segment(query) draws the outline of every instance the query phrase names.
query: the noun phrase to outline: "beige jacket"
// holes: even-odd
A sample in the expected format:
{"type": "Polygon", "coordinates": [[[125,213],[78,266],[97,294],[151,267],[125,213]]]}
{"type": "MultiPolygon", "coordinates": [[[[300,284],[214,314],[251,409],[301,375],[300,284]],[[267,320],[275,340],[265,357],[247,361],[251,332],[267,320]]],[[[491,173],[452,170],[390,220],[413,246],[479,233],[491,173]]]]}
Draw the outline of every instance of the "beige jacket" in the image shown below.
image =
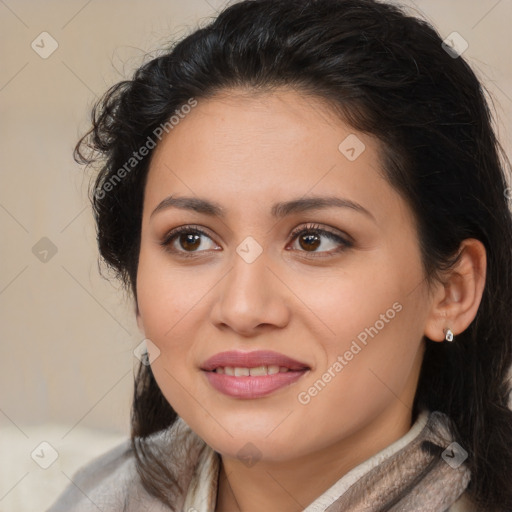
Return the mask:
{"type": "MultiPolygon", "coordinates": [[[[463,461],[465,453],[461,447],[453,444],[446,426],[447,418],[442,413],[425,411],[420,414],[409,432],[394,443],[351,470],[307,507],[303,512],[380,512],[479,512],[470,503],[465,493],[470,477],[469,472],[463,461]]],[[[134,458],[129,439],[122,444],[92,461],[73,476],[72,481],[48,512],[169,512],[171,509],[149,494],[143,487],[136,471],[134,458]]],[[[220,457],[179,418],[170,428],[147,437],[147,446],[162,449],[169,454],[165,462],[186,492],[174,497],[173,508],[180,512],[215,512],[215,508],[220,457]]]]}

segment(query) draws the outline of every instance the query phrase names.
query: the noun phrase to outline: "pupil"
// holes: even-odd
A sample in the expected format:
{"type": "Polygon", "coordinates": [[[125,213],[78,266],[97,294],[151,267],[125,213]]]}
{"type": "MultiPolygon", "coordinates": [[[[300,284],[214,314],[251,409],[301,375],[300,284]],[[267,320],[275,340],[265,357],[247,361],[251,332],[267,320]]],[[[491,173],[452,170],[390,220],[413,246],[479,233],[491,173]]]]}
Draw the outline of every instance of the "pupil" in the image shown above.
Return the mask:
{"type": "Polygon", "coordinates": [[[304,235],[300,238],[301,244],[302,247],[302,242],[306,241],[306,246],[303,246],[304,249],[316,249],[319,245],[319,239],[318,235],[312,234],[306,234],[308,235],[304,235]]]}
{"type": "MultiPolygon", "coordinates": [[[[196,234],[187,234],[181,236],[180,242],[183,248],[187,249],[196,250],[200,244],[200,236],[196,234]]],[[[312,234],[303,235],[300,239],[301,245],[304,249],[309,250],[318,248],[319,244],[319,239],[318,235],[312,234]]]]}
{"type": "Polygon", "coordinates": [[[200,244],[200,236],[196,234],[185,234],[187,235],[182,235],[180,242],[183,248],[195,250],[200,244]]]}

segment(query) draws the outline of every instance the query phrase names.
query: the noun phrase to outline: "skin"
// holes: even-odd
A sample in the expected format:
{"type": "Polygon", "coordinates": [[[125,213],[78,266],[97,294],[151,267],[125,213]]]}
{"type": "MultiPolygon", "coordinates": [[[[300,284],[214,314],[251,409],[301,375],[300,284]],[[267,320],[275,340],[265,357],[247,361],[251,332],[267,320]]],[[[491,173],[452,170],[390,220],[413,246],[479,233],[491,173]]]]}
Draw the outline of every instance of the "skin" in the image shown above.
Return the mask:
{"type": "Polygon", "coordinates": [[[414,218],[406,202],[382,176],[379,141],[342,123],[322,101],[285,88],[259,94],[238,89],[203,100],[161,141],[153,153],[145,190],[137,290],[139,328],[161,351],[151,367],[165,398],[198,435],[222,456],[216,512],[261,510],[287,512],[302,510],[348,471],[403,436],[411,428],[413,402],[426,339],[444,341],[443,329],[449,326],[457,337],[475,318],[485,282],[485,250],[479,241],[468,239],[461,246],[462,257],[458,266],[430,289],[425,281],[414,218]],[[311,369],[295,383],[256,400],[231,398],[212,388],[199,367],[208,357],[225,350],[274,350],[306,363],[311,369]],[[306,404],[299,403],[298,394],[309,389],[365,329],[374,325],[397,302],[402,308],[327,385],[306,404]],[[337,207],[292,213],[278,220],[270,214],[273,203],[314,196],[338,196],[358,203],[371,213],[337,207]],[[152,211],[169,195],[200,197],[220,204],[225,211],[224,218],[172,207],[152,211]],[[290,236],[295,228],[313,223],[352,242],[348,247],[316,231],[320,243],[314,248],[290,236]],[[178,237],[167,248],[160,245],[171,229],[191,224],[208,232],[194,248],[178,237]],[[366,149],[352,162],[337,147],[349,134],[356,134],[366,149]],[[250,235],[264,251],[250,264],[235,250],[250,235]],[[236,455],[249,441],[258,449],[257,463],[249,467],[236,455]]]}

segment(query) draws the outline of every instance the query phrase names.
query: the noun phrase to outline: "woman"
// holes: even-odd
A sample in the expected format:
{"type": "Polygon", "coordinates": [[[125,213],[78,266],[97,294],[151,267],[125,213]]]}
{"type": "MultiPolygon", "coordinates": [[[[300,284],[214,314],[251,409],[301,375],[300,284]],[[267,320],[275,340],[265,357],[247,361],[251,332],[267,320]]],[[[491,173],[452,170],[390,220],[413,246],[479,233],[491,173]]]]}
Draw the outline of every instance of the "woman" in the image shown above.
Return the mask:
{"type": "Polygon", "coordinates": [[[258,511],[512,511],[512,413],[508,406],[510,384],[507,377],[511,362],[512,227],[504,170],[481,85],[454,45],[445,44],[431,26],[389,5],[370,0],[260,0],[235,3],[211,22],[109,90],[93,111],[93,128],[77,146],[77,158],[84,163],[102,162],[93,195],[100,253],[134,294],[138,324],[146,339],[147,351],[135,379],[131,440],[84,467],[50,511],[184,510],[205,512],[258,511]]]}

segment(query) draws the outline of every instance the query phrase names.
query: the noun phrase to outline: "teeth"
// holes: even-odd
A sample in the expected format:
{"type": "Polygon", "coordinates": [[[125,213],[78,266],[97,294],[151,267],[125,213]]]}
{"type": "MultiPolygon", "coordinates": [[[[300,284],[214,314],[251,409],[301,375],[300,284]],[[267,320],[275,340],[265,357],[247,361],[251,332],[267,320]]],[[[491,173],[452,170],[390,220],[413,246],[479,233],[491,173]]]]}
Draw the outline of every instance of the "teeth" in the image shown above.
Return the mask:
{"type": "Polygon", "coordinates": [[[250,375],[253,376],[263,376],[268,374],[266,366],[258,366],[260,367],[251,368],[250,371],[250,375]]]}
{"type": "Polygon", "coordinates": [[[280,367],[276,365],[269,365],[268,368],[268,374],[270,375],[279,373],[280,369],[280,367]]]}
{"type": "Polygon", "coordinates": [[[267,366],[263,365],[256,367],[252,368],[240,367],[219,367],[215,369],[216,373],[239,377],[244,376],[258,376],[273,375],[279,373],[285,373],[289,371],[289,368],[284,367],[280,367],[277,365],[269,365],[267,366]]]}

